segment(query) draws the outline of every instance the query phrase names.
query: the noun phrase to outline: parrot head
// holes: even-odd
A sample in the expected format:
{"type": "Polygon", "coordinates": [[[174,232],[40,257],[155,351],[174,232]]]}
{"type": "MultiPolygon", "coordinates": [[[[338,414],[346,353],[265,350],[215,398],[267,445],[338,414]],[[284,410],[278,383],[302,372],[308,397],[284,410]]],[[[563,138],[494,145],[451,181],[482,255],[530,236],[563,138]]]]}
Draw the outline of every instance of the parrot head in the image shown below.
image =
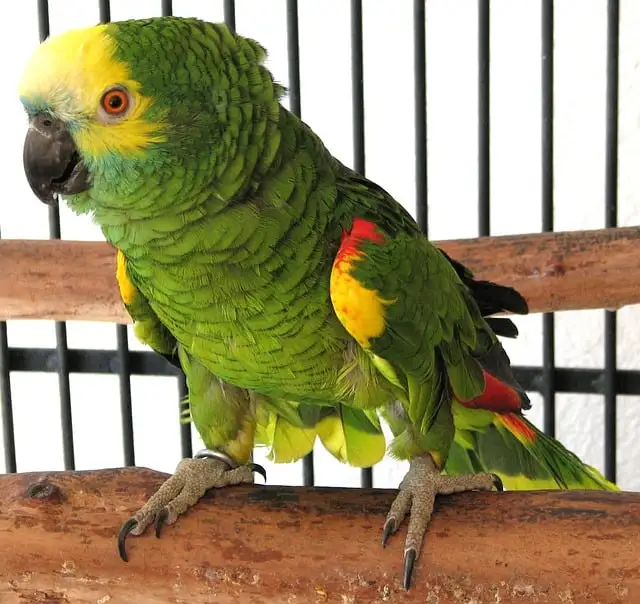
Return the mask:
{"type": "Polygon", "coordinates": [[[130,210],[153,201],[155,196],[173,200],[188,191],[193,196],[217,179],[226,193],[247,183],[269,144],[265,131],[279,120],[279,100],[285,89],[275,83],[263,64],[266,54],[260,44],[232,33],[225,25],[184,18],[164,17],[111,23],[68,32],[44,41],[34,52],[27,63],[18,91],[29,120],[23,155],[25,173],[32,190],[41,201],[53,205],[61,195],[75,212],[94,212],[101,207],[130,210]]]}

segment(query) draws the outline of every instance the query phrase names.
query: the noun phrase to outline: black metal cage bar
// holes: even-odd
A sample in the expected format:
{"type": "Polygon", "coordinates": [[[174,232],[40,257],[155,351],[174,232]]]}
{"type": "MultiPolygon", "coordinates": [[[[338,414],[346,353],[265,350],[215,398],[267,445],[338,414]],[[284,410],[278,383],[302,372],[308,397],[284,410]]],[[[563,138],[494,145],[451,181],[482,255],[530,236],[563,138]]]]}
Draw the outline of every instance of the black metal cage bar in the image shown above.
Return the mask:
{"type": "Polygon", "coordinates": [[[485,236],[490,234],[490,99],[490,0],[478,0],[478,235],[485,236]]]}
{"type": "MultiPolygon", "coordinates": [[[[542,80],[541,84],[542,94],[542,232],[554,231],[554,146],[553,132],[554,124],[554,0],[543,0],[542,8],[541,70],[542,80]]],[[[542,319],[543,350],[541,390],[544,414],[543,423],[544,431],[551,436],[555,435],[556,404],[555,363],[555,319],[553,313],[544,313],[542,319]]]]}
{"type": "MultiPolygon", "coordinates": [[[[180,434],[181,454],[183,458],[192,457],[193,453],[193,448],[191,428],[190,423],[180,422],[180,434]]],[[[181,411],[183,402],[187,399],[188,391],[184,372],[178,371],[178,399],[179,411],[181,411]]],[[[173,13],[173,5],[172,0],[162,0],[161,5],[161,16],[171,16],[173,13]]],[[[229,18],[235,22],[235,7],[232,1],[230,9],[225,6],[225,15],[230,14],[229,18]]]]}
{"type": "MultiPolygon", "coordinates": [[[[123,443],[123,462],[125,466],[135,466],[135,459],[131,386],[131,376],[129,366],[129,353],[127,329],[126,325],[116,325],[116,337],[119,366],[118,370],[123,443]]],[[[111,19],[110,0],[99,0],[99,19],[101,23],[108,23],[111,19]]]]}
{"type": "MultiPolygon", "coordinates": [[[[366,163],[365,152],[364,97],[364,90],[363,35],[363,12],[362,0],[351,0],[351,48],[352,94],[353,138],[353,166],[356,171],[364,175],[366,163]]],[[[361,486],[367,488],[373,487],[373,474],[371,468],[362,468],[361,473],[361,486]]]]}
{"type": "Polygon", "coordinates": [[[0,322],[0,397],[1,413],[3,429],[3,438],[4,458],[6,471],[10,473],[16,472],[16,458],[15,439],[12,397],[10,375],[10,367],[9,352],[6,322],[0,322]]]}
{"type": "MultiPolygon", "coordinates": [[[[131,376],[176,376],[180,402],[187,395],[187,389],[183,373],[152,352],[129,351],[127,326],[116,325],[117,350],[81,350],[68,348],[65,322],[55,322],[56,347],[52,350],[8,347],[6,323],[0,321],[0,390],[6,472],[17,472],[11,385],[11,372],[53,372],[58,375],[61,409],[61,421],[65,469],[75,468],[70,388],[70,373],[118,375],[120,390],[124,465],[135,465],[131,376]]],[[[618,370],[616,355],[616,312],[605,311],[605,360],[603,369],[557,368],[555,362],[554,313],[543,314],[543,367],[514,367],[515,376],[527,391],[541,392],[544,402],[544,430],[550,434],[555,434],[556,393],[600,394],[604,396],[605,475],[613,481],[616,476],[616,395],[640,395],[640,370],[618,370]]],[[[541,0],[542,170],[542,231],[552,231],[554,227],[554,0],[541,0]]],[[[426,33],[426,0],[413,0],[413,58],[414,76],[416,215],[420,227],[427,233],[428,215],[426,33]]],[[[489,0],[478,0],[478,231],[481,236],[490,234],[490,26],[491,8],[489,0]]],[[[620,0],[608,0],[607,17],[605,209],[605,225],[610,228],[617,224],[619,42],[620,0]]],[[[363,0],[350,0],[353,140],[353,165],[358,172],[365,173],[365,142],[363,60],[363,0]]],[[[298,0],[287,0],[286,6],[290,109],[301,116],[298,0]]],[[[38,24],[41,41],[49,35],[49,6],[47,0],[38,0],[38,24]]],[[[181,452],[184,457],[192,456],[191,426],[180,423],[181,452]]],[[[233,30],[237,26],[234,0],[223,0],[224,20],[233,30]]],[[[49,208],[50,238],[60,238],[60,218],[57,208],[49,208]]],[[[305,485],[314,485],[313,454],[303,459],[303,481],[305,485]]],[[[98,0],[100,22],[108,22],[111,17],[110,0],[98,0]]],[[[161,15],[171,15],[174,7],[171,0],[160,0],[161,15]]],[[[373,486],[371,468],[362,470],[361,486],[373,486]]]]}
{"type": "MultiPolygon", "coordinates": [[[[609,0],[607,11],[607,47],[606,70],[606,136],[605,175],[605,226],[614,228],[617,224],[618,138],[619,54],[619,36],[620,4],[619,0],[609,0]]],[[[616,331],[617,327],[617,313],[613,311],[605,311],[604,362],[604,402],[605,476],[615,482],[616,472],[616,443],[617,404],[615,376],[617,363],[616,353],[617,345],[616,331]]]]}
{"type": "MultiPolygon", "coordinates": [[[[63,448],[64,462],[65,469],[70,470],[75,469],[75,459],[73,437],[73,429],[68,358],[67,331],[65,322],[55,322],[56,349],[58,358],[58,374],[63,448]]],[[[40,42],[44,41],[49,35],[50,28],[49,23],[49,11],[48,0],[38,0],[39,30],[40,42]]],[[[61,239],[59,207],[50,205],[48,209],[49,231],[50,239],[61,239]]]]}
{"type": "MultiPolygon", "coordinates": [[[[562,368],[555,367],[553,370],[557,393],[604,394],[604,369],[562,368]]],[[[71,373],[90,374],[117,374],[119,369],[119,358],[116,350],[74,349],[69,349],[68,364],[71,373]]],[[[10,372],[59,372],[56,349],[12,347],[8,349],[8,368],[10,372]]],[[[179,376],[180,372],[160,356],[152,352],[142,351],[131,351],[129,355],[131,375],[166,376],[179,376]]],[[[618,395],[640,395],[640,371],[616,369],[614,383],[618,395]]],[[[541,367],[527,366],[514,366],[514,375],[526,391],[541,392],[543,372],[541,367]]]]}
{"type": "Polygon", "coordinates": [[[428,181],[427,162],[427,98],[426,75],[426,13],[424,0],[414,0],[413,9],[413,21],[414,85],[415,163],[416,203],[416,216],[419,227],[424,233],[428,235],[428,192],[427,185],[428,181]]]}
{"type": "MultiPolygon", "coordinates": [[[[287,0],[286,11],[287,9],[287,47],[289,83],[288,90],[290,106],[290,110],[299,117],[301,117],[300,71],[299,34],[298,4],[297,0],[287,0]]],[[[313,452],[311,452],[302,459],[302,477],[304,486],[311,486],[315,483],[314,460],[313,452]]]]}

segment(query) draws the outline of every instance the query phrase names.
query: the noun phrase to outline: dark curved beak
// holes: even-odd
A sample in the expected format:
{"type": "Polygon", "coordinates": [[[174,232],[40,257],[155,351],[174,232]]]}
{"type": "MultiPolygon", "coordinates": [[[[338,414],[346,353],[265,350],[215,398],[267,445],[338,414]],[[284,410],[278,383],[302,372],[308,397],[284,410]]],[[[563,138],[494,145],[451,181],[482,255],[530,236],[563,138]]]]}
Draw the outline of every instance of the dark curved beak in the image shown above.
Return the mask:
{"type": "Polygon", "coordinates": [[[57,204],[58,195],[72,195],[88,190],[90,186],[88,170],[82,161],[72,137],[65,123],[46,114],[41,114],[31,117],[24,145],[23,156],[24,169],[28,181],[36,196],[43,202],[49,205],[57,204]]]}

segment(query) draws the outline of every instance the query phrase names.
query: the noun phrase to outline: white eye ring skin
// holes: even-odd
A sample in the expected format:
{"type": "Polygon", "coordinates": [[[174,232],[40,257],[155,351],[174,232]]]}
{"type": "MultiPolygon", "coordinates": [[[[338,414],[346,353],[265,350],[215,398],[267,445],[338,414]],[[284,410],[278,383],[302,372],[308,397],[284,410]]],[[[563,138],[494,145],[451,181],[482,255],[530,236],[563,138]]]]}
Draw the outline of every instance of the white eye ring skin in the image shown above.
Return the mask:
{"type": "Polygon", "coordinates": [[[108,88],[102,94],[98,105],[97,116],[99,121],[106,124],[110,124],[118,122],[125,118],[131,111],[134,105],[134,98],[125,87],[116,85],[108,88]]]}

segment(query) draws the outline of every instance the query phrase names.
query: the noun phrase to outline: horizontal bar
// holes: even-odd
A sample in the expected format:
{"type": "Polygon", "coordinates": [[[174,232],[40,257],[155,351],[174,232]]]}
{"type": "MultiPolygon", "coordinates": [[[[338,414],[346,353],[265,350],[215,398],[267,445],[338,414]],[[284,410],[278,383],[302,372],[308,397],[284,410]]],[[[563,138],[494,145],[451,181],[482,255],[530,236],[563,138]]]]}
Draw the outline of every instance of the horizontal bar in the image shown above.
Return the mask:
{"type": "MultiPolygon", "coordinates": [[[[69,367],[71,373],[120,374],[120,356],[117,350],[69,349],[69,367]]],[[[42,372],[57,372],[57,358],[55,349],[33,348],[9,348],[9,365],[10,371],[42,372]]],[[[180,371],[161,356],[153,352],[130,351],[128,362],[131,375],[180,376],[180,371]]]]}
{"type": "MultiPolygon", "coordinates": [[[[453,257],[466,264],[481,278],[516,287],[527,300],[532,312],[594,308],[616,309],[626,305],[640,303],[640,227],[519,235],[436,242],[453,257]]],[[[0,274],[0,319],[44,319],[130,322],[129,318],[120,300],[115,279],[115,249],[106,242],[51,241],[43,240],[0,240],[2,267],[0,274]]]]}
{"type": "Polygon", "coordinates": [[[640,494],[581,491],[487,493],[473,492],[439,497],[409,594],[401,588],[404,526],[384,549],[379,545],[381,528],[396,491],[391,489],[308,488],[255,485],[226,488],[223,494],[208,493],[191,511],[163,530],[162,539],[155,538],[151,526],[144,535],[127,539],[128,564],[118,557],[115,536],[119,526],[161,485],[168,475],[141,468],[128,468],[68,473],[48,472],[0,476],[0,577],[0,602],[35,602],[33,594],[54,594],[45,601],[106,602],[106,593],[111,602],[158,602],[181,601],[197,604],[215,601],[264,604],[286,602],[502,602],[640,602],[640,576],[636,570],[640,556],[640,494]]]}
{"type": "MultiPolygon", "coordinates": [[[[120,367],[120,357],[118,351],[114,350],[70,349],[68,362],[70,373],[118,374],[120,367]]],[[[574,393],[604,394],[604,371],[596,369],[566,368],[556,368],[553,375],[557,383],[557,392],[574,393]]],[[[56,349],[32,348],[9,348],[9,371],[36,372],[57,372],[56,349]]],[[[131,375],[177,376],[181,373],[162,357],[152,352],[142,351],[131,351],[128,356],[131,375]]],[[[529,366],[515,366],[514,370],[516,378],[526,391],[539,392],[544,387],[542,368],[529,366]]],[[[640,370],[619,370],[615,373],[616,391],[621,395],[640,395],[640,370]]]]}

